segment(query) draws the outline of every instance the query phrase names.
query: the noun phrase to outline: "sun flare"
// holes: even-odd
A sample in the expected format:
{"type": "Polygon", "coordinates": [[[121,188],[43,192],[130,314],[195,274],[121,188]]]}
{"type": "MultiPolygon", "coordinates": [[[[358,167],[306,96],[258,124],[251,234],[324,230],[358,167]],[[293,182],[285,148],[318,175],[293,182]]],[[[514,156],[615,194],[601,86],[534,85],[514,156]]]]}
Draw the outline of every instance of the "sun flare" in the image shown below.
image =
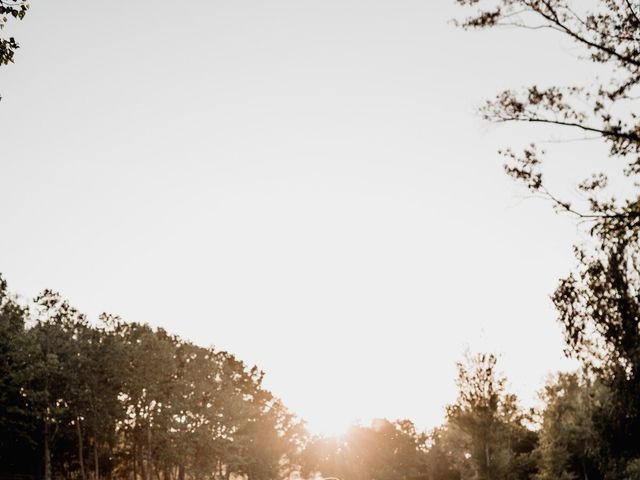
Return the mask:
{"type": "Polygon", "coordinates": [[[333,437],[339,437],[345,435],[352,426],[364,423],[359,419],[351,419],[339,415],[335,415],[333,411],[327,411],[325,415],[307,419],[307,428],[310,434],[314,436],[333,437]]]}

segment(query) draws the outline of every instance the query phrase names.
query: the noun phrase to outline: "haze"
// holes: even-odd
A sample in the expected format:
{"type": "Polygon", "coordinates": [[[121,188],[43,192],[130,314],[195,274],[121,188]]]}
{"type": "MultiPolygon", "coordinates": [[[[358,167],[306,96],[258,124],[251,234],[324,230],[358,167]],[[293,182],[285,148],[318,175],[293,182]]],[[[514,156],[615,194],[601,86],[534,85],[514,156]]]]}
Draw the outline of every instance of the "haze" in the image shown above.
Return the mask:
{"type": "MultiPolygon", "coordinates": [[[[0,268],[13,290],[31,297],[44,288],[55,288],[95,318],[102,310],[164,328],[205,345],[214,345],[266,370],[266,385],[308,423],[312,432],[335,433],[357,419],[409,417],[424,429],[443,421],[444,405],[455,398],[455,365],[466,349],[498,351],[502,367],[525,404],[532,403],[548,372],[571,366],[562,356],[562,338],[549,297],[554,284],[572,265],[570,245],[578,235],[573,222],[554,215],[546,202],[530,199],[504,175],[496,149],[529,141],[533,131],[485,125],[474,110],[503,88],[536,83],[564,83],[583,77],[587,69],[559,39],[520,31],[467,33],[448,23],[461,12],[449,1],[306,1],[78,2],[66,1],[34,3],[25,21],[12,26],[21,45],[15,64],[2,70],[0,209],[0,268]]],[[[558,185],[567,179],[574,163],[560,159],[549,166],[558,185]]],[[[576,152],[594,145],[571,145],[576,152]]]]}

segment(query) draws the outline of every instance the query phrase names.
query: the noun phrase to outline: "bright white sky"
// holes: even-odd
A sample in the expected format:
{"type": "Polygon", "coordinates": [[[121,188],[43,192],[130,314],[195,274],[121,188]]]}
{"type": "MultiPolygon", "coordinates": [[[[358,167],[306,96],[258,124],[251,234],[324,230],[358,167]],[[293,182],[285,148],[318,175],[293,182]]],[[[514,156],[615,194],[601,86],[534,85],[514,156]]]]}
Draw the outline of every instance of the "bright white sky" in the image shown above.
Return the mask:
{"type": "MultiPolygon", "coordinates": [[[[447,22],[460,13],[451,0],[225,0],[102,2],[35,2],[24,22],[10,29],[22,44],[14,65],[1,68],[0,139],[0,268],[13,290],[29,298],[46,286],[61,291],[76,306],[94,316],[104,310],[164,328],[200,343],[229,351],[267,371],[266,385],[308,422],[312,432],[337,432],[356,419],[409,417],[423,428],[442,422],[445,404],[455,398],[455,364],[466,349],[497,351],[514,390],[530,404],[550,371],[568,367],[549,295],[572,264],[571,245],[578,235],[571,219],[555,216],[546,202],[531,200],[503,174],[497,148],[560,137],[539,129],[486,125],[474,110],[503,87],[581,80],[592,66],[576,62],[572,45],[550,33],[509,30],[475,33],[458,30],[447,22]]],[[[557,154],[550,163],[553,184],[571,193],[579,180],[568,157],[557,154]]],[[[570,153],[584,165],[600,150],[596,142],[546,145],[555,152],[570,153]]]]}

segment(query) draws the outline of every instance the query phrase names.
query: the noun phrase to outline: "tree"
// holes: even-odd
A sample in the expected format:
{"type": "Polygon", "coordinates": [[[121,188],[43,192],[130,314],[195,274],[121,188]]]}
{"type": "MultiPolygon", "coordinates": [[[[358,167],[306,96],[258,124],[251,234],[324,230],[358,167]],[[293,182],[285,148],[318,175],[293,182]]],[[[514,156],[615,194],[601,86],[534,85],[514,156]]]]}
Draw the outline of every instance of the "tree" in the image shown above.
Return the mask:
{"type": "MultiPolygon", "coordinates": [[[[475,13],[460,23],[464,28],[486,28],[506,26],[539,30],[551,30],[575,42],[592,62],[606,66],[609,73],[605,78],[593,79],[592,84],[542,87],[534,85],[518,90],[504,90],[480,109],[485,120],[499,123],[510,122],[552,125],[600,137],[609,147],[610,157],[621,157],[626,160],[625,175],[633,177],[640,173],[640,119],[633,110],[633,103],[638,93],[640,78],[640,6],[628,0],[602,0],[595,2],[579,2],[567,0],[455,0],[460,5],[473,6],[475,13]]],[[[600,191],[607,186],[607,175],[597,172],[583,181],[579,187],[588,195],[582,209],[573,207],[567,200],[558,197],[546,187],[541,167],[541,153],[533,143],[520,154],[508,149],[502,152],[509,159],[505,170],[513,177],[526,183],[529,189],[548,198],[560,209],[582,218],[594,221],[601,232],[623,229],[637,229],[640,224],[640,203],[636,194],[624,199],[604,198],[600,191]]]]}
{"type": "Polygon", "coordinates": [[[535,440],[526,448],[517,449],[518,441],[526,438],[530,432],[523,425],[524,415],[518,410],[516,397],[506,391],[506,378],[496,371],[497,358],[492,354],[478,354],[474,356],[467,355],[465,361],[458,364],[458,377],[456,383],[459,390],[458,397],[455,403],[447,407],[447,437],[457,465],[463,479],[496,480],[516,478],[515,473],[522,473],[526,477],[530,472],[526,465],[526,459],[535,446],[535,440]]]}
{"type": "Polygon", "coordinates": [[[537,449],[540,470],[537,480],[596,480],[604,478],[603,472],[598,470],[597,451],[596,445],[598,439],[594,431],[592,417],[594,407],[604,392],[602,386],[576,374],[560,374],[547,383],[541,396],[545,404],[545,408],[542,414],[539,445],[537,449]]]}
{"type": "Polygon", "coordinates": [[[553,297],[564,327],[568,353],[580,358],[607,390],[606,402],[595,406],[592,411],[592,420],[597,437],[599,465],[600,470],[608,472],[611,478],[626,478],[627,465],[640,459],[640,313],[638,248],[636,234],[627,232],[625,236],[603,236],[600,248],[594,252],[588,253],[578,250],[579,268],[561,282],[553,297]]]}
{"type": "Polygon", "coordinates": [[[456,466],[455,455],[447,441],[447,431],[445,427],[441,427],[433,430],[428,437],[428,449],[425,456],[426,470],[426,476],[427,480],[460,480],[461,476],[456,466]]]}
{"type": "Polygon", "coordinates": [[[94,480],[105,474],[110,477],[114,468],[113,459],[118,443],[116,427],[123,419],[124,415],[119,397],[122,390],[123,372],[126,368],[124,350],[116,333],[122,322],[118,317],[102,314],[98,325],[93,326],[86,323],[77,325],[74,337],[76,348],[76,355],[71,366],[75,374],[76,393],[72,404],[75,408],[73,421],[78,437],[78,457],[81,477],[84,464],[82,454],[86,450],[92,466],[94,480]],[[81,448],[84,443],[88,448],[81,448]]]}
{"type": "Polygon", "coordinates": [[[122,430],[132,448],[131,452],[134,469],[138,466],[143,480],[151,480],[158,467],[158,452],[162,450],[171,426],[171,404],[176,368],[174,352],[174,340],[162,330],[155,332],[147,325],[124,324],[119,332],[122,341],[126,368],[123,374],[122,390],[119,394],[124,415],[122,430]]]}
{"type": "Polygon", "coordinates": [[[25,333],[25,321],[28,314],[27,309],[19,305],[13,296],[8,293],[6,281],[0,275],[0,433],[0,463],[6,473],[39,473],[34,469],[32,458],[37,455],[38,441],[33,412],[24,393],[24,386],[30,382],[33,369],[30,361],[36,346],[25,333]]]}
{"type": "Polygon", "coordinates": [[[591,417],[598,446],[598,469],[612,479],[627,478],[640,472],[640,308],[639,264],[640,204],[637,179],[640,172],[640,119],[634,109],[640,87],[640,4],[627,0],[602,0],[590,2],[563,0],[457,0],[458,4],[474,8],[474,13],[460,24],[466,28],[488,28],[505,26],[554,32],[569,39],[581,48],[587,60],[599,65],[600,77],[579,85],[540,87],[533,85],[519,91],[509,90],[499,94],[481,109],[484,118],[491,121],[542,124],[579,131],[601,139],[609,148],[607,159],[616,158],[624,160],[623,174],[632,182],[628,193],[620,198],[607,190],[608,176],[597,171],[579,184],[586,198],[582,205],[575,206],[548,188],[542,167],[542,152],[533,144],[520,153],[505,149],[507,173],[526,184],[530,190],[547,198],[561,211],[568,212],[591,225],[592,245],[575,249],[577,264],[576,270],[561,281],[553,296],[565,336],[567,354],[580,358],[602,386],[608,391],[606,402],[593,408],[591,417]]]}
{"type": "Polygon", "coordinates": [[[103,314],[95,325],[57,293],[46,289],[27,309],[7,292],[6,282],[0,277],[0,476],[17,474],[55,478],[78,478],[84,480],[99,480],[103,478],[131,478],[135,480],[227,480],[234,475],[242,475],[251,480],[278,479],[294,466],[305,434],[303,425],[282,403],[262,386],[263,373],[255,367],[250,368],[230,354],[202,347],[146,325],[125,322],[114,316],[103,314]]]}
{"type": "Polygon", "coordinates": [[[30,356],[31,374],[23,387],[25,396],[28,400],[30,408],[40,424],[44,476],[45,480],[51,480],[53,476],[53,461],[56,457],[53,453],[55,443],[63,437],[71,419],[72,411],[70,407],[71,399],[77,394],[73,380],[74,372],[70,367],[76,353],[73,342],[76,326],[85,322],[85,318],[58,294],[46,289],[35,301],[36,325],[26,332],[36,347],[30,356]]]}

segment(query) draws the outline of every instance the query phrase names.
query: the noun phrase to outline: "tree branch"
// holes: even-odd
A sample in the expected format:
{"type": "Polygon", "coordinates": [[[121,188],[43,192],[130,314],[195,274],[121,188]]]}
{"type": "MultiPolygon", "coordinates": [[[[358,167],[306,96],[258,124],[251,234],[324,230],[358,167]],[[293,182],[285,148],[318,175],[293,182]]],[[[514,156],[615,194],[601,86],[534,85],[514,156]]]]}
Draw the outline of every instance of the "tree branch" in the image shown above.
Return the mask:
{"type": "Polygon", "coordinates": [[[638,24],[640,25],[640,19],[634,10],[629,0],[625,0],[626,3],[628,8],[632,15],[635,19],[638,24]]]}
{"type": "Polygon", "coordinates": [[[512,121],[517,122],[523,122],[542,123],[573,127],[581,129],[589,132],[598,133],[605,137],[613,137],[628,140],[640,144],[640,136],[633,134],[606,130],[588,126],[575,122],[569,122],[558,120],[554,120],[539,118],[521,118],[513,117],[511,118],[504,118],[495,120],[498,122],[508,122],[512,121]]]}
{"type": "Polygon", "coordinates": [[[576,40],[590,47],[604,52],[612,56],[625,63],[640,67],[640,61],[630,57],[621,54],[614,49],[601,44],[597,43],[582,36],[565,25],[559,18],[554,8],[546,0],[542,0],[542,2],[549,10],[550,14],[544,12],[540,9],[530,4],[528,4],[530,8],[548,21],[558,26],[565,33],[576,40]]]}

